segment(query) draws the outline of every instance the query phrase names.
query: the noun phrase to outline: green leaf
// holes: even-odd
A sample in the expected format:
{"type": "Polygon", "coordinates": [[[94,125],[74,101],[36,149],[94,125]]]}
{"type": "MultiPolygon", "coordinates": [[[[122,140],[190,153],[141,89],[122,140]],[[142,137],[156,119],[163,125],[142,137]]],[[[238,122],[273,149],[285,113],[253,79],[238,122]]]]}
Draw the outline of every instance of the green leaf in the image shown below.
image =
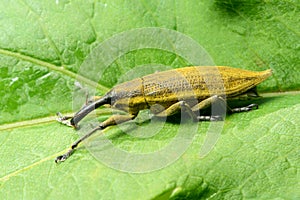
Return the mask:
{"type": "MultiPolygon", "coordinates": [[[[106,199],[204,199],[208,198],[215,199],[295,199],[300,198],[300,173],[299,122],[300,103],[299,39],[300,33],[299,12],[300,4],[296,1],[247,1],[243,0],[187,1],[151,1],[147,2],[115,1],[26,1],[0,1],[0,94],[1,98],[0,111],[0,199],[43,199],[47,198],[106,199]],[[98,45],[118,33],[141,27],[163,27],[181,32],[199,43],[208,53],[217,65],[221,65],[260,71],[271,68],[274,75],[257,87],[259,91],[271,92],[256,100],[233,102],[233,105],[256,103],[260,105],[259,110],[227,116],[221,135],[215,147],[206,157],[200,158],[199,153],[211,123],[207,122],[200,123],[196,134],[186,152],[175,162],[161,169],[146,173],[126,173],[109,167],[95,159],[85,147],[79,148],[67,161],[58,165],[54,163],[55,157],[65,152],[70,144],[78,138],[76,131],[57,123],[55,119],[55,112],[71,113],[77,104],[84,103],[85,93],[82,94],[80,100],[73,99],[73,92],[77,93],[76,81],[97,89],[99,94],[103,94],[120,80],[128,71],[135,70],[139,66],[154,63],[170,66],[173,68],[182,67],[189,64],[187,60],[170,52],[154,49],[144,49],[130,52],[120,57],[105,70],[101,79],[97,83],[85,76],[76,76],[83,62],[98,45]]],[[[163,147],[171,142],[179,128],[190,128],[192,123],[169,119],[163,126],[161,133],[149,138],[141,139],[123,134],[122,127],[113,127],[105,131],[114,146],[129,152],[150,152],[163,147]]],[[[161,126],[162,122],[150,123],[146,122],[128,132],[138,134],[145,127],[150,130],[161,126]]],[[[101,120],[108,117],[103,108],[101,120]]],[[[132,123],[123,127],[130,129],[132,123]]],[[[88,144],[93,144],[93,137],[88,144]]]]}

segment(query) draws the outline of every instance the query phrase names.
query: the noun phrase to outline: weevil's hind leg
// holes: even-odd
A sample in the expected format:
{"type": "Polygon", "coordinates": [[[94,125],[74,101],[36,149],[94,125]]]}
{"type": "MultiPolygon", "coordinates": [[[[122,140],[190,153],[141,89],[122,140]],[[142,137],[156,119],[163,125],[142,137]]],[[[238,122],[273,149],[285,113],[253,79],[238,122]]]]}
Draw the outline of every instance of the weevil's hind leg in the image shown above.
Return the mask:
{"type": "Polygon", "coordinates": [[[256,98],[260,97],[260,96],[257,91],[257,87],[256,86],[252,88],[246,92],[247,96],[251,98],[252,96],[252,98],[256,98]]]}
{"type": "Polygon", "coordinates": [[[103,122],[97,127],[92,130],[88,133],[80,138],[72,144],[70,149],[64,154],[60,156],[58,156],[55,160],[56,163],[62,162],[66,160],[75,150],[79,144],[94,134],[96,131],[105,129],[106,128],[110,126],[118,124],[134,119],[137,116],[135,115],[130,114],[128,115],[116,115],[112,116],[103,122]]]}
{"type": "Polygon", "coordinates": [[[250,104],[250,105],[243,107],[233,108],[232,110],[230,107],[230,112],[233,113],[243,112],[247,112],[253,110],[258,109],[258,104],[250,104]]]}
{"type": "MultiPolygon", "coordinates": [[[[215,101],[219,101],[223,102],[226,106],[228,111],[231,113],[243,112],[247,112],[253,110],[258,109],[258,105],[256,104],[251,104],[247,106],[243,107],[232,108],[227,105],[226,101],[223,97],[219,96],[218,97],[217,95],[212,97],[215,98],[215,101]]],[[[255,91],[254,89],[253,91],[255,91]]]]}

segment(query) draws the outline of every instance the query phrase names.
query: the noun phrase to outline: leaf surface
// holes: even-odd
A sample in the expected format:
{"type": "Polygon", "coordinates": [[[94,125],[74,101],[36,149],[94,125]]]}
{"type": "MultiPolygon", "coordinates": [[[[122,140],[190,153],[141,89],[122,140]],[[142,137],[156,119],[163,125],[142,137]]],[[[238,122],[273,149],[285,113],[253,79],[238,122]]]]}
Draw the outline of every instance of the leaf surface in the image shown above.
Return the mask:
{"type": "MultiPolygon", "coordinates": [[[[0,94],[1,98],[0,111],[0,199],[43,199],[47,198],[106,199],[178,199],[182,198],[197,199],[248,199],[252,198],[267,199],[273,198],[294,199],[300,198],[299,170],[300,166],[299,118],[300,104],[299,38],[300,34],[299,12],[300,4],[296,1],[246,1],[242,0],[220,1],[151,1],[147,2],[115,1],[24,1],[1,1],[0,6],[0,94]],[[272,93],[264,94],[262,98],[241,103],[258,103],[261,107],[253,112],[234,114],[227,117],[219,139],[214,149],[204,158],[199,157],[200,148],[205,139],[210,123],[206,122],[200,123],[196,134],[186,152],[175,162],[157,171],[139,174],[122,172],[108,167],[94,158],[85,147],[80,148],[65,162],[58,165],[54,163],[55,157],[66,151],[67,146],[78,138],[76,131],[57,123],[54,116],[57,111],[68,113],[73,111],[73,92],[79,89],[75,85],[77,80],[91,87],[97,88],[99,94],[103,94],[121,79],[123,75],[141,65],[157,63],[177,68],[189,65],[188,61],[170,52],[152,49],[146,49],[131,52],[118,58],[104,73],[100,81],[95,82],[86,77],[76,77],[82,63],[97,45],[118,33],[141,27],[161,27],[179,31],[197,41],[208,53],[217,65],[221,65],[258,71],[271,68],[274,75],[257,87],[259,91],[272,93]]],[[[174,119],[166,122],[160,134],[148,139],[137,139],[125,134],[116,126],[106,131],[115,147],[134,152],[150,152],[168,145],[181,125],[189,129],[190,123],[182,124],[174,119]]],[[[138,134],[143,126],[151,128],[147,123],[130,132],[138,134]]],[[[85,94],[78,102],[84,102],[85,94]]],[[[105,114],[101,118],[105,119],[109,115],[105,114]]],[[[155,127],[161,125],[158,121],[155,127]]]]}

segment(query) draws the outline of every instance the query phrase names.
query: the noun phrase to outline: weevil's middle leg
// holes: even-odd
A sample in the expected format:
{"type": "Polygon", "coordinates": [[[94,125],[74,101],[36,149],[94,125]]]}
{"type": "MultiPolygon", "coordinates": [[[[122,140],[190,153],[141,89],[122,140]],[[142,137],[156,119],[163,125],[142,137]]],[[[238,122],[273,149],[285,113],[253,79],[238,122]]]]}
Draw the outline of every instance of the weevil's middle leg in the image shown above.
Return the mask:
{"type": "Polygon", "coordinates": [[[118,124],[134,119],[137,116],[135,115],[130,114],[128,115],[114,115],[109,118],[103,122],[97,127],[92,130],[91,131],[80,138],[72,144],[70,149],[64,154],[60,156],[58,156],[55,160],[56,163],[65,161],[75,150],[81,142],[82,142],[94,134],[96,131],[105,129],[106,128],[110,126],[118,124]]]}
{"type": "Polygon", "coordinates": [[[215,121],[224,120],[219,116],[200,116],[196,114],[199,110],[205,108],[211,104],[214,100],[214,98],[209,98],[203,101],[202,101],[198,104],[192,108],[184,101],[180,101],[172,105],[165,110],[155,115],[155,116],[160,117],[165,117],[173,115],[177,113],[182,110],[184,112],[188,113],[191,118],[195,121],[215,121]]]}

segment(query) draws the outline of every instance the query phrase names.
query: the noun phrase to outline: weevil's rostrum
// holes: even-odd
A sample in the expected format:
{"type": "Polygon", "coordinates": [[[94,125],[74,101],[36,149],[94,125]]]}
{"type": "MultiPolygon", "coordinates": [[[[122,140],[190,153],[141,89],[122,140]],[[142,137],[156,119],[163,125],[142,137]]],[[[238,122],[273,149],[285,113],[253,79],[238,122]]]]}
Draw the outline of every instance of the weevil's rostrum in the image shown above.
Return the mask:
{"type": "MultiPolygon", "coordinates": [[[[198,67],[188,67],[159,72],[131,80],[118,85],[113,88],[101,98],[85,106],[80,110],[68,121],[69,118],[63,117],[59,118],[59,121],[72,126],[77,127],[78,123],[89,113],[95,109],[103,105],[108,104],[113,108],[125,111],[129,115],[114,115],[102,123],[91,132],[81,138],[73,144],[71,150],[65,154],[57,158],[56,161],[64,161],[73,151],[80,142],[88,137],[97,130],[106,128],[106,127],[134,119],[138,114],[140,110],[149,109],[158,117],[164,117],[172,115],[179,112],[184,106],[194,120],[209,120],[211,121],[220,120],[220,116],[199,116],[198,111],[205,108],[215,101],[225,101],[224,96],[228,99],[250,92],[256,93],[255,88],[257,85],[266,79],[272,74],[271,70],[257,72],[222,66],[200,66],[198,67]]],[[[259,106],[252,104],[248,106],[240,108],[229,109],[230,112],[238,112],[249,111],[259,106]]]]}

